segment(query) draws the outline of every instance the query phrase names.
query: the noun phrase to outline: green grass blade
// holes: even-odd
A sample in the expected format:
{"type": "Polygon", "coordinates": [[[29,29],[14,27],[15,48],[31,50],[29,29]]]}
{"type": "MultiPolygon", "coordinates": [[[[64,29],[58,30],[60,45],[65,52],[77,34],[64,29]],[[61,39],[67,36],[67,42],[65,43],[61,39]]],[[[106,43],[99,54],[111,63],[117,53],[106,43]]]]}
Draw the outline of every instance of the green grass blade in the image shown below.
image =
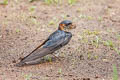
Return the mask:
{"type": "Polygon", "coordinates": [[[113,65],[113,80],[118,80],[118,74],[116,65],[113,65]]]}

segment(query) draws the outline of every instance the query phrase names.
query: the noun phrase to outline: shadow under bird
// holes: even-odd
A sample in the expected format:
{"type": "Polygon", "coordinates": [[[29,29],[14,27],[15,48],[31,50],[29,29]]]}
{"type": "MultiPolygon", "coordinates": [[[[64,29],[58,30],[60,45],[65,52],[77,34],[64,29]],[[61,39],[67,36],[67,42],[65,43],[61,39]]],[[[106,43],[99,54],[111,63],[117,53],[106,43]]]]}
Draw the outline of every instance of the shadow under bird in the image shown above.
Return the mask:
{"type": "Polygon", "coordinates": [[[57,30],[50,35],[45,41],[30,53],[30,54],[23,58],[20,62],[15,65],[19,67],[26,65],[35,64],[39,62],[41,60],[39,59],[49,54],[52,54],[54,52],[67,44],[68,44],[68,43],[71,39],[72,35],[71,32],[68,32],[69,29],[73,29],[77,27],[76,26],[72,24],[72,22],[68,20],[66,20],[62,21],[59,25],[58,30],[57,30]]]}

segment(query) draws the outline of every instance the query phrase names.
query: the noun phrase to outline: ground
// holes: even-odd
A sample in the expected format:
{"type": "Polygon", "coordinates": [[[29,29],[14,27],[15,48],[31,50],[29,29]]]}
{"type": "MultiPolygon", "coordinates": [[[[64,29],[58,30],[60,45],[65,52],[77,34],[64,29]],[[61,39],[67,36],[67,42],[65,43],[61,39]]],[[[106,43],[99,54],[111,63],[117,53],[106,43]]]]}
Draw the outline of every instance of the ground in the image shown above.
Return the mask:
{"type": "Polygon", "coordinates": [[[120,5],[120,0],[77,0],[76,4],[70,5],[68,4],[67,0],[63,1],[61,0],[61,3],[46,4],[43,0],[36,0],[31,3],[27,0],[9,0],[7,5],[0,5],[0,80],[113,80],[113,76],[115,75],[115,69],[117,68],[118,78],[120,78],[120,8],[119,3],[120,5]],[[71,31],[73,36],[69,44],[61,49],[56,53],[60,53],[59,56],[61,60],[56,59],[52,56],[48,54],[48,57],[44,58],[45,61],[39,64],[21,67],[16,67],[15,64],[19,62],[21,57],[22,58],[27,55],[33,50],[41,43],[53,32],[57,30],[59,22],[66,19],[71,20],[75,25],[76,23],[77,28],[71,31]]]}

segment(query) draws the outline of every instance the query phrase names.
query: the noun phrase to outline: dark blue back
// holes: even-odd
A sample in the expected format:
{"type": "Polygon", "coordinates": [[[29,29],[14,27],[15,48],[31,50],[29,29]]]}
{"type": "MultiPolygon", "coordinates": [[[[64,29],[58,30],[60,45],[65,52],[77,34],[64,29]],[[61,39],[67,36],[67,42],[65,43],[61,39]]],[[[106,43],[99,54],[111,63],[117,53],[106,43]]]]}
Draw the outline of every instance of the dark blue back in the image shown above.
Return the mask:
{"type": "Polygon", "coordinates": [[[43,48],[49,48],[56,49],[56,50],[67,44],[70,40],[72,36],[73,35],[69,32],[61,31],[62,30],[58,30],[53,33],[48,37],[48,41],[43,45],[43,48]]]}

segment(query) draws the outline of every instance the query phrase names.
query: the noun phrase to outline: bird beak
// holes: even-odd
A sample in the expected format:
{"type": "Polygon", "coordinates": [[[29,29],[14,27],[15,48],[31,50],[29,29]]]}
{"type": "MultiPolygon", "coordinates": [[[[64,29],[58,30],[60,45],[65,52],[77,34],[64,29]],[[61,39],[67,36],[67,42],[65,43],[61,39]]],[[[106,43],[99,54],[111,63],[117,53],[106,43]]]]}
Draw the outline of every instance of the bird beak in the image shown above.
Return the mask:
{"type": "Polygon", "coordinates": [[[71,24],[70,27],[70,29],[75,29],[76,27],[76,25],[75,24],[71,24]]]}

